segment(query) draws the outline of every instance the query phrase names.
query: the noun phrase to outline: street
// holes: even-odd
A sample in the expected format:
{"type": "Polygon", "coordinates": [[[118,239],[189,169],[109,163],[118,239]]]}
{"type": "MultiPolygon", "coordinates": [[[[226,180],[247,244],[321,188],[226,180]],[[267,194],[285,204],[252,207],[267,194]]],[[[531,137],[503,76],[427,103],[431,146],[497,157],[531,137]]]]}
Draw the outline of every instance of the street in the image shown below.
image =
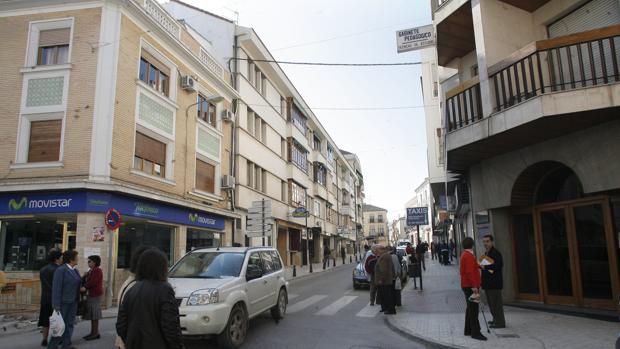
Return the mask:
{"type": "MultiPolygon", "coordinates": [[[[318,348],[421,348],[421,346],[391,331],[384,323],[384,315],[379,313],[379,306],[369,307],[368,302],[368,289],[353,290],[351,280],[352,264],[297,281],[292,281],[290,286],[289,305],[285,319],[277,325],[271,318],[268,312],[252,320],[244,348],[248,349],[279,348],[313,349],[318,348]]],[[[104,319],[101,325],[102,340],[86,342],[81,338],[88,334],[90,323],[80,322],[74,333],[74,345],[81,349],[92,348],[113,348],[115,333],[115,319],[104,319]]],[[[40,339],[38,332],[28,332],[22,334],[4,337],[0,337],[0,348],[10,348],[14,349],[39,347],[40,339]]],[[[215,340],[193,340],[186,340],[187,349],[208,348],[218,348],[215,340]]]]}

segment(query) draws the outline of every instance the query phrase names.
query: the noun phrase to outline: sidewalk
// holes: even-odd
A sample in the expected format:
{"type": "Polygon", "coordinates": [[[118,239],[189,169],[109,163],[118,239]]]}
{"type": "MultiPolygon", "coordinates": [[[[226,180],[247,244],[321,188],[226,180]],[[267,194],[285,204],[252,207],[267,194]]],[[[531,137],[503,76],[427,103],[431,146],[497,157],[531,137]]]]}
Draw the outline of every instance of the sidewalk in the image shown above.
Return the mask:
{"type": "MultiPolygon", "coordinates": [[[[457,265],[443,266],[427,259],[427,270],[424,274],[424,291],[413,290],[413,282],[409,282],[402,293],[403,306],[397,315],[386,318],[387,324],[398,332],[440,348],[559,348],[613,348],[620,329],[620,324],[604,321],[504,306],[507,324],[505,329],[492,329],[490,335],[486,330],[482,313],[479,318],[483,334],[488,337],[488,341],[484,342],[477,341],[463,335],[464,325],[465,299],[461,290],[457,265]]],[[[491,316],[485,304],[484,309],[487,320],[491,320],[491,316]]]]}
{"type": "MultiPolygon", "coordinates": [[[[341,258],[336,258],[336,265],[334,268],[334,260],[332,259],[329,260],[329,264],[324,271],[322,263],[312,263],[313,273],[309,273],[309,266],[296,266],[296,277],[293,277],[293,267],[291,266],[285,267],[285,277],[287,281],[290,281],[307,277],[326,271],[341,267],[343,266],[341,258]]],[[[343,265],[353,267],[357,264],[354,255],[347,255],[346,259],[345,257],[346,263],[343,265]]]]}

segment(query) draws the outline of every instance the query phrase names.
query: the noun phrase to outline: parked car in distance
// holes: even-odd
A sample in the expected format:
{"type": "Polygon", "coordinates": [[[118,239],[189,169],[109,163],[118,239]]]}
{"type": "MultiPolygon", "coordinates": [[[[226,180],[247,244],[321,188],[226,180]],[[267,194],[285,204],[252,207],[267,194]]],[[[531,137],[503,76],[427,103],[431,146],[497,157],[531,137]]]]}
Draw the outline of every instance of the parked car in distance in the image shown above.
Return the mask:
{"type": "Polygon", "coordinates": [[[353,288],[355,289],[359,289],[363,286],[368,286],[369,288],[370,284],[366,276],[363,263],[360,261],[353,270],[352,280],[353,282],[353,288]]]}
{"type": "Polygon", "coordinates": [[[224,348],[237,348],[242,345],[246,337],[249,320],[268,310],[277,322],[284,317],[288,302],[288,283],[285,278],[282,260],[277,250],[269,247],[223,247],[192,250],[187,254],[170,269],[169,281],[174,288],[179,308],[181,328],[183,336],[216,336],[220,346],[224,348]]]}

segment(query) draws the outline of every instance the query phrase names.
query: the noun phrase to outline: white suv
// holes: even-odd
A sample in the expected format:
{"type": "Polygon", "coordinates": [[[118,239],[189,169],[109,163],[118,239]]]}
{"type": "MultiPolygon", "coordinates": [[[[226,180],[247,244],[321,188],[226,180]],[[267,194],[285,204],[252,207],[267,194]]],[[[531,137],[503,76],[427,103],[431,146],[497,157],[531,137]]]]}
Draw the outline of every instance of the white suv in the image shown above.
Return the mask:
{"type": "Polygon", "coordinates": [[[187,254],[170,269],[169,280],[175,290],[183,336],[203,336],[216,335],[220,346],[227,348],[237,348],[244,342],[247,332],[249,320],[269,309],[274,319],[278,321],[284,317],[288,302],[288,283],[285,278],[282,260],[276,249],[267,247],[250,248],[246,247],[224,247],[218,248],[197,249],[187,254]]]}

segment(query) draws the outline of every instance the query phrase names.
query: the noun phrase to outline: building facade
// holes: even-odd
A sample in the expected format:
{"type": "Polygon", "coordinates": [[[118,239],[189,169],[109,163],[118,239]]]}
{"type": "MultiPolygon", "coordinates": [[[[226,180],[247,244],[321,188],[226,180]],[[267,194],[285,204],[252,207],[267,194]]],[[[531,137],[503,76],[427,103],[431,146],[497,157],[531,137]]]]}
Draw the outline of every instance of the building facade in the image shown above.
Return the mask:
{"type": "Polygon", "coordinates": [[[437,65],[454,69],[455,73],[441,82],[440,97],[446,137],[447,169],[461,176],[465,187],[455,190],[458,206],[467,205],[473,216],[467,227],[479,244],[483,235],[494,234],[499,249],[504,253],[505,297],[510,300],[528,300],[544,306],[548,304],[568,305],[578,310],[585,308],[615,309],[620,292],[618,230],[620,226],[620,167],[616,160],[620,142],[620,64],[620,2],[613,0],[572,1],[550,0],[540,1],[451,0],[431,2],[437,35],[437,65]]]}
{"type": "MultiPolygon", "coordinates": [[[[416,188],[414,192],[414,196],[405,204],[405,208],[422,207],[428,208],[428,216],[427,220],[430,224],[432,221],[432,201],[430,180],[426,178],[423,183],[416,188]]],[[[408,239],[417,245],[418,240],[422,242],[427,242],[429,243],[434,240],[438,240],[438,236],[433,240],[433,235],[432,224],[427,225],[411,226],[404,230],[409,232],[408,239]]],[[[404,224],[406,224],[406,216],[405,220],[404,224]]]]}
{"type": "Polygon", "coordinates": [[[338,255],[344,246],[349,255],[358,250],[357,234],[361,227],[361,205],[363,198],[363,180],[361,166],[355,154],[341,151],[278,64],[253,28],[237,26],[231,21],[177,0],[172,0],[165,5],[173,16],[193,29],[196,37],[201,37],[212,44],[214,54],[220,62],[225,62],[232,76],[233,85],[240,96],[235,102],[233,142],[234,146],[234,159],[233,164],[236,181],[234,200],[235,211],[243,216],[237,238],[250,246],[266,244],[277,247],[286,265],[307,265],[309,260],[315,263],[322,261],[324,245],[338,255]],[[250,210],[252,205],[263,200],[269,203],[274,223],[263,231],[252,231],[250,210]],[[306,209],[308,217],[294,215],[293,212],[306,209]]]}
{"type": "Polygon", "coordinates": [[[392,242],[389,238],[389,224],[387,215],[388,211],[386,209],[368,204],[363,204],[363,228],[365,240],[371,244],[374,243],[388,245],[392,242]]]}
{"type": "Polygon", "coordinates": [[[80,269],[85,270],[88,255],[101,255],[109,301],[113,292],[125,280],[133,248],[143,244],[156,246],[167,254],[172,263],[192,248],[233,243],[235,222],[240,216],[233,212],[230,192],[232,128],[226,117],[238,95],[231,85],[231,77],[183,25],[172,18],[155,0],[103,1],[22,1],[0,4],[0,34],[8,49],[0,58],[6,82],[0,94],[4,102],[0,133],[0,222],[0,267],[12,278],[33,278],[45,261],[50,248],[78,250],[80,269]],[[120,225],[113,220],[106,226],[106,214],[112,209],[120,215],[120,225]]]}

